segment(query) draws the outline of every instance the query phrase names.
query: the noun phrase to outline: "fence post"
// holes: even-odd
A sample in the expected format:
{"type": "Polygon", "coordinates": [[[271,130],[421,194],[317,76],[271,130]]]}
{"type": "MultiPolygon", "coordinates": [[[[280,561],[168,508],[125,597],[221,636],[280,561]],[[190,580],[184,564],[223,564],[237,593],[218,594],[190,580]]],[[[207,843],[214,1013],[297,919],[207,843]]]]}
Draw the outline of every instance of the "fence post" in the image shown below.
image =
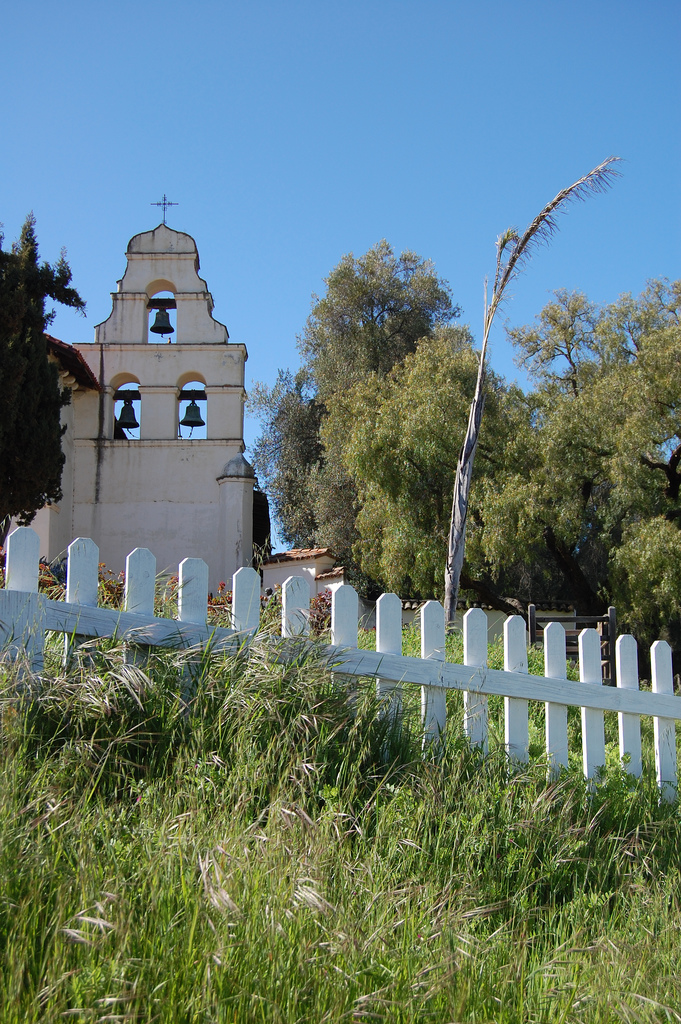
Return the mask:
{"type": "Polygon", "coordinates": [[[528,606],[528,622],[529,644],[532,647],[537,641],[536,609],[536,606],[531,602],[528,606]]]}
{"type": "MultiPolygon", "coordinates": [[[[186,558],[179,564],[178,585],[178,621],[183,622],[205,625],[207,618],[208,580],[209,572],[207,564],[200,558],[186,558]]],[[[186,705],[192,696],[195,682],[200,674],[201,657],[192,657],[183,676],[182,699],[186,705]],[[188,681],[190,686],[185,686],[188,681]]]]}
{"type": "MultiPolygon", "coordinates": [[[[423,736],[423,748],[425,752],[431,745],[436,748],[441,745],[446,726],[446,690],[436,685],[428,685],[421,688],[421,701],[423,736]]],[[[438,601],[430,600],[421,608],[421,658],[441,662],[445,662],[445,636],[444,609],[438,601]]]]}
{"type": "Polygon", "coordinates": [[[6,539],[5,590],[0,592],[0,647],[11,641],[10,656],[13,660],[25,653],[30,667],[35,673],[41,671],[44,663],[44,623],[38,593],[40,540],[31,527],[17,527],[6,539]]]}
{"type": "Polygon", "coordinates": [[[614,674],[616,671],[616,665],[615,642],[617,625],[616,612],[616,607],[609,605],[608,610],[608,677],[610,685],[613,685],[614,674]]]}
{"type": "Polygon", "coordinates": [[[138,547],[128,554],[126,561],[124,601],[124,611],[153,616],[154,610],[155,592],[156,560],[152,552],[145,548],[138,547]]]}
{"type": "Polygon", "coordinates": [[[335,589],[332,595],[331,628],[331,643],[335,646],[350,648],[356,648],[358,641],[358,596],[352,585],[344,584],[335,589]]]}
{"type": "MultiPolygon", "coordinates": [[[[529,736],[528,699],[504,697],[505,715],[505,742],[507,754],[514,761],[524,763],[529,760],[529,736]]],[[[504,671],[528,673],[527,646],[525,620],[520,616],[515,615],[507,618],[504,624],[504,671]]]]}
{"type": "MultiPolygon", "coordinates": [[[[488,653],[488,625],[486,613],[480,608],[471,608],[464,614],[463,621],[464,665],[472,667],[486,668],[488,653]]],[[[486,756],[488,752],[488,700],[486,696],[472,691],[464,691],[463,695],[464,709],[463,728],[471,746],[478,746],[486,756]]]]}
{"type": "MultiPolygon", "coordinates": [[[[604,719],[603,710],[581,707],[583,771],[587,779],[594,778],[598,769],[605,765],[604,719]]],[[[589,628],[581,631],[579,639],[580,682],[602,686],[601,654],[600,635],[595,629],[589,628]]]]}
{"type": "MultiPolygon", "coordinates": [[[[661,799],[671,802],[677,797],[677,767],[675,719],[653,717],[656,773],[661,799]]],[[[673,679],[671,649],[667,642],[658,640],[651,646],[652,689],[654,693],[673,694],[673,679]]]]}
{"type": "Polygon", "coordinates": [[[179,564],[178,597],[178,621],[205,625],[207,617],[208,579],[208,567],[202,559],[196,558],[186,558],[179,564]]]}
{"type": "Polygon", "coordinates": [[[282,637],[309,636],[309,619],[310,589],[308,580],[304,577],[298,576],[289,576],[282,585],[282,637]]]}
{"type": "MultiPolygon", "coordinates": [[[[99,547],[89,538],[77,538],[67,547],[67,565],[66,602],[91,607],[97,607],[98,601],[99,547]]],[[[73,639],[67,635],[64,638],[64,657],[67,662],[73,649],[73,639]]]]}
{"type": "Polygon", "coordinates": [[[66,603],[80,604],[89,607],[96,607],[98,599],[98,568],[99,550],[97,545],[89,538],[77,538],[67,547],[67,572],[66,603]]]}
{"type": "MultiPolygon", "coordinates": [[[[402,607],[400,598],[392,593],[384,593],[378,599],[376,605],[376,649],[378,653],[402,655],[402,607]]],[[[401,684],[379,678],[377,678],[376,689],[378,699],[385,704],[386,712],[392,720],[397,720],[401,712],[402,698],[401,684]]]]}
{"type": "MultiPolygon", "coordinates": [[[[638,779],[642,773],[640,719],[638,715],[618,712],[620,761],[624,762],[625,755],[629,755],[630,759],[627,771],[638,779]]],[[[620,635],[615,644],[617,688],[639,690],[637,645],[633,635],[620,635]]]]}
{"type": "MultiPolygon", "coordinates": [[[[153,619],[154,613],[156,572],[156,560],[152,552],[145,548],[135,548],[126,558],[124,601],[124,611],[146,615],[153,619]]],[[[133,645],[131,649],[127,649],[125,655],[125,663],[136,664],[140,661],[147,662],[150,648],[145,645],[133,645]]]]}
{"type": "Polygon", "coordinates": [[[233,575],[232,584],[232,627],[237,633],[254,634],[258,631],[260,620],[260,574],[254,569],[250,567],[242,567],[233,575]]]}
{"type": "MultiPolygon", "coordinates": [[[[545,702],[545,728],[547,756],[550,776],[556,777],[562,768],[568,769],[568,749],[567,706],[551,702],[545,702]]],[[[544,627],[544,677],[563,680],[567,678],[565,629],[560,622],[552,621],[544,627]]]]}
{"type": "Polygon", "coordinates": [[[38,593],[40,546],[40,540],[37,534],[31,527],[17,527],[7,538],[6,565],[6,574],[5,590],[18,591],[28,593],[38,593]]]}

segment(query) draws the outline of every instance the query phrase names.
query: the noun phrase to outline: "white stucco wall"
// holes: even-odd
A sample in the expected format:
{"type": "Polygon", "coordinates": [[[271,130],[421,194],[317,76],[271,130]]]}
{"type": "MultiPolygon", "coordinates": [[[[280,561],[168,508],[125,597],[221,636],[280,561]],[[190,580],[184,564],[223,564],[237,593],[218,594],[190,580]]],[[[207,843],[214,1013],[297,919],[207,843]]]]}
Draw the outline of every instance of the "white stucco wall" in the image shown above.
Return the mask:
{"type": "Polygon", "coordinates": [[[221,580],[230,580],[235,570],[252,560],[252,471],[242,458],[229,469],[228,463],[243,452],[243,422],[245,345],[229,343],[227,329],[212,318],[213,300],[200,276],[197,248],[190,236],[162,225],[132,238],[127,249],[127,269],[113,296],[112,316],[95,328],[95,344],[76,346],[104,390],[76,393],[65,443],[67,462],[63,484],[65,499],[59,509],[41,510],[34,522],[41,536],[41,553],[52,560],[77,536],[91,537],[100,548],[100,560],[116,573],[124,568],[126,555],[136,547],[148,547],[157,558],[157,571],[177,572],[178,563],[185,557],[201,557],[209,565],[209,588],[215,593],[221,580]],[[185,384],[202,381],[206,392],[206,439],[178,439],[179,395],[185,384]],[[140,440],[113,439],[115,391],[126,383],[137,384],[141,395],[140,440]],[[148,300],[160,291],[173,291],[177,305],[177,330],[172,343],[152,344],[148,339],[148,300]]]}
{"type": "MultiPolygon", "coordinates": [[[[142,397],[140,422],[141,438],[149,440],[176,440],[179,414],[178,398],[182,387],[191,381],[203,381],[207,395],[206,412],[207,436],[209,440],[225,440],[243,444],[244,367],[246,352],[244,345],[220,344],[169,345],[161,346],[141,343],[77,345],[76,346],[105,388],[103,437],[112,440],[114,425],[114,393],[123,383],[137,383],[142,397]]],[[[76,438],[92,438],[98,435],[98,404],[96,400],[87,417],[77,419],[76,438]]]]}
{"type": "Polygon", "coordinates": [[[311,597],[314,597],[328,585],[321,581],[317,583],[316,578],[318,574],[329,571],[335,565],[335,559],[332,555],[325,554],[321,555],[290,559],[286,561],[266,563],[262,568],[262,583],[263,589],[279,587],[290,576],[301,576],[308,580],[311,597]]]}
{"type": "Polygon", "coordinates": [[[307,565],[295,562],[277,563],[271,566],[263,566],[263,589],[274,588],[283,584],[289,576],[300,576],[307,579],[312,597],[316,596],[315,579],[317,572],[314,566],[307,565]]]}
{"type": "Polygon", "coordinates": [[[253,481],[225,479],[219,485],[217,478],[223,474],[225,464],[240,451],[240,444],[227,445],[218,441],[108,441],[76,440],[74,491],[73,536],[92,537],[100,548],[100,560],[116,573],[124,568],[126,555],[137,546],[149,548],[157,558],[157,570],[176,572],[178,563],[185,557],[200,557],[209,565],[209,588],[216,593],[219,580],[231,579],[236,569],[251,560],[252,542],[250,523],[244,530],[244,519],[249,520],[253,481]]]}
{"type": "Polygon", "coordinates": [[[198,276],[199,260],[195,242],[190,236],[161,224],[153,230],[136,235],[129,242],[126,254],[127,264],[126,272],[118,283],[117,292],[112,293],[113,305],[111,316],[95,328],[95,341],[102,344],[148,342],[148,300],[160,292],[173,292],[177,305],[177,325],[173,341],[181,344],[224,343],[229,339],[226,327],[212,318],[213,301],[205,281],[198,276]]]}
{"type": "Polygon", "coordinates": [[[330,591],[332,595],[340,586],[344,585],[344,581],[343,577],[331,580],[316,580],[317,595],[325,590],[330,591]]]}

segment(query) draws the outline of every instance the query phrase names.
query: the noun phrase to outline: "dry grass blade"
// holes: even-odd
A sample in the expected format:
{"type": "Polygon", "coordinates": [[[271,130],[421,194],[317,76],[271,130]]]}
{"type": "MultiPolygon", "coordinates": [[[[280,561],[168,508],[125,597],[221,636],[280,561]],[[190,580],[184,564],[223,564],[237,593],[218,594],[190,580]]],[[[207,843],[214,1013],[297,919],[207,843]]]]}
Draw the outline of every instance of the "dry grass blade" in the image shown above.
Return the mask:
{"type": "Polygon", "coordinates": [[[107,930],[114,929],[115,927],[112,923],[100,917],[94,917],[83,914],[78,915],[78,920],[84,923],[93,925],[98,928],[103,932],[107,930]]]}
{"type": "Polygon", "coordinates": [[[64,928],[60,930],[72,941],[78,944],[92,946],[93,942],[80,930],[68,928],[64,928]]]}
{"type": "Polygon", "coordinates": [[[300,906],[304,906],[312,910],[317,911],[325,915],[336,912],[334,906],[321,896],[312,885],[306,885],[299,882],[296,887],[293,899],[295,905],[300,906]]]}
{"type": "Polygon", "coordinates": [[[226,880],[224,873],[213,857],[209,853],[205,858],[199,857],[199,867],[205,895],[209,901],[216,909],[228,912],[237,917],[241,915],[240,909],[225,888],[223,884],[226,880]]]}

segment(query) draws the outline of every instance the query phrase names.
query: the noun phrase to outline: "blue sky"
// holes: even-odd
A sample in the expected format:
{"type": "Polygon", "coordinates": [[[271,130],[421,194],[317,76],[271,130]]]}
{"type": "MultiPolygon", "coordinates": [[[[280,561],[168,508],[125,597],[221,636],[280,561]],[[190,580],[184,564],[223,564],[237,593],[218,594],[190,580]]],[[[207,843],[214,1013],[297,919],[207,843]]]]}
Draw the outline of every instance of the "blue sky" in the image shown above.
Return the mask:
{"type": "MultiPolygon", "coordinates": [[[[59,311],[51,331],[67,342],[92,341],[94,324],[107,317],[129,237],[159,223],[158,211],[149,204],[165,194],[181,205],[169,211],[168,224],[195,236],[217,316],[248,349],[247,380],[274,381],[278,367],[299,365],[295,341],[324,278],[345,252],[362,253],[381,238],[433,260],[479,339],[485,275],[493,271],[495,238],[508,225],[523,227],[554,194],[613,153],[623,158],[622,177],[608,194],[571,208],[550,248],[540,250],[516,285],[504,312],[511,326],[530,322],[556,288],[579,289],[601,304],[626,291],[640,292],[652,276],[679,277],[679,217],[681,4],[677,1],[473,0],[377,0],[241,2],[30,2],[4,8],[0,46],[4,85],[0,119],[0,216],[8,243],[17,236],[27,211],[34,210],[42,257],[53,261],[65,245],[76,285],[87,303],[87,319],[59,311]]],[[[500,323],[492,342],[492,365],[507,376],[518,376],[500,323]]],[[[248,424],[247,441],[258,431],[248,424]]]]}

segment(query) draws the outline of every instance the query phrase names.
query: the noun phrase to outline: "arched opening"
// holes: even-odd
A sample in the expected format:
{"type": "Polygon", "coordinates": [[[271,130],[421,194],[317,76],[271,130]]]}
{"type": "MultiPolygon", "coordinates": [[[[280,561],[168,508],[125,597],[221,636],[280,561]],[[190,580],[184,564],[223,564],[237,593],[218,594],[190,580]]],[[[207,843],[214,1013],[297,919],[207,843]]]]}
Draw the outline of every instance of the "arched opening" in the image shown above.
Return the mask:
{"type": "Polygon", "coordinates": [[[126,374],[129,379],[119,384],[114,393],[114,425],[113,436],[114,440],[128,440],[140,438],[141,415],[141,397],[139,389],[139,381],[126,374]]]}
{"type": "Polygon", "coordinates": [[[165,287],[168,282],[155,282],[161,284],[162,288],[154,291],[147,304],[148,316],[148,342],[153,343],[171,343],[177,340],[176,331],[177,327],[176,308],[176,301],[173,292],[165,287]]]}
{"type": "Polygon", "coordinates": [[[207,438],[207,398],[204,381],[195,378],[186,381],[181,378],[178,384],[180,390],[178,398],[178,437],[191,440],[203,439],[207,438]]]}

